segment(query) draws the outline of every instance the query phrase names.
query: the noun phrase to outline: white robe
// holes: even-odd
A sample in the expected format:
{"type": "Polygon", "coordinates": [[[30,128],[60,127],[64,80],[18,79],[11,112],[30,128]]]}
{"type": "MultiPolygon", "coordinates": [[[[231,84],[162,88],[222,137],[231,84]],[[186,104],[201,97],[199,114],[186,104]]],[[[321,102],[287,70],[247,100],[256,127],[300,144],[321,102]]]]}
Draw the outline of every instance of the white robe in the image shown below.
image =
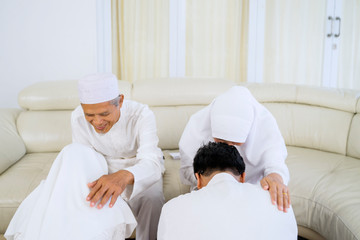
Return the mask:
{"type": "Polygon", "coordinates": [[[167,202],[163,207],[160,219],[158,233],[158,240],[207,240],[230,239],[248,239],[261,240],[266,239],[297,240],[297,227],[295,217],[292,208],[289,208],[287,213],[278,210],[276,206],[271,204],[270,197],[268,193],[259,186],[247,183],[238,183],[232,175],[225,173],[218,173],[210,181],[207,186],[197,191],[182,195],[167,202]]]}
{"type": "Polygon", "coordinates": [[[43,180],[40,184],[20,205],[10,223],[4,236],[9,240],[59,240],[66,239],[75,240],[79,239],[90,240],[108,240],[123,239],[131,234],[136,225],[136,221],[128,205],[123,199],[119,198],[113,208],[109,208],[107,204],[103,209],[91,208],[86,200],[89,190],[86,184],[103,175],[107,174],[108,170],[106,162],[103,156],[89,147],[75,143],[67,146],[59,153],[52,166],[46,180],[43,180]]]}
{"type": "Polygon", "coordinates": [[[179,143],[179,147],[181,159],[180,177],[182,182],[187,185],[196,186],[196,180],[193,171],[193,160],[196,153],[199,148],[210,141],[214,143],[214,137],[235,142],[244,142],[243,146],[236,146],[246,165],[246,181],[252,183],[258,183],[265,176],[271,173],[278,173],[282,177],[285,184],[288,184],[289,178],[289,173],[285,161],[287,154],[286,146],[275,119],[270,112],[253,97],[248,89],[244,87],[235,86],[213,100],[211,104],[191,116],[191,117],[185,128],[179,143]]]}
{"type": "Polygon", "coordinates": [[[89,190],[87,183],[91,182],[106,174],[115,172],[121,169],[126,169],[134,175],[135,181],[133,186],[128,186],[121,196],[130,201],[158,184],[164,168],[161,150],[157,147],[158,141],[156,133],[156,125],[154,116],[147,106],[131,101],[124,101],[119,121],[105,134],[98,134],[86,120],[83,111],[80,105],[72,114],[73,144],[67,146],[59,154],[52,166],[48,176],[22,203],[15,214],[5,234],[6,239],[47,240],[67,239],[102,240],[123,239],[130,236],[136,225],[136,221],[132,212],[128,205],[122,198],[118,198],[113,208],[108,208],[108,202],[100,211],[96,208],[91,208],[86,200],[89,190]]]}
{"type": "Polygon", "coordinates": [[[121,169],[125,169],[134,175],[135,181],[133,186],[128,186],[122,195],[124,199],[128,200],[132,199],[142,192],[147,189],[160,179],[164,170],[164,164],[161,151],[158,147],[158,141],[156,123],[154,114],[146,105],[135,102],[136,101],[125,100],[122,105],[120,118],[106,134],[100,134],[95,131],[93,126],[85,119],[81,106],[77,107],[72,114],[72,124],[73,142],[76,142],[93,147],[98,152],[104,156],[108,163],[109,169],[109,173],[115,172],[121,169]]]}

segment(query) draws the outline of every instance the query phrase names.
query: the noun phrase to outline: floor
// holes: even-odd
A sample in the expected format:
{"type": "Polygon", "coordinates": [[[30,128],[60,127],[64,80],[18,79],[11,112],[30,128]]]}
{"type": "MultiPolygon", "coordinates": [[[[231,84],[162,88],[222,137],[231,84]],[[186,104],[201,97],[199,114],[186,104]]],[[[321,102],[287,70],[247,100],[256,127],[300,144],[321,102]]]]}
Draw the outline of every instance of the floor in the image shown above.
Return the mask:
{"type": "Polygon", "coordinates": [[[298,236],[298,240],[307,240],[307,239],[300,236],[298,236]]]}
{"type": "MultiPolygon", "coordinates": [[[[308,240],[304,238],[303,238],[299,236],[298,235],[298,240],[308,240]]],[[[4,235],[0,235],[0,240],[7,240],[2,236],[4,235]]],[[[136,240],[134,239],[125,239],[128,240],[136,240]]]]}
{"type": "MultiPolygon", "coordinates": [[[[298,240],[309,240],[300,236],[298,236],[298,240]]],[[[132,239],[128,238],[130,239],[125,239],[128,240],[135,240],[137,239],[132,239]]]]}

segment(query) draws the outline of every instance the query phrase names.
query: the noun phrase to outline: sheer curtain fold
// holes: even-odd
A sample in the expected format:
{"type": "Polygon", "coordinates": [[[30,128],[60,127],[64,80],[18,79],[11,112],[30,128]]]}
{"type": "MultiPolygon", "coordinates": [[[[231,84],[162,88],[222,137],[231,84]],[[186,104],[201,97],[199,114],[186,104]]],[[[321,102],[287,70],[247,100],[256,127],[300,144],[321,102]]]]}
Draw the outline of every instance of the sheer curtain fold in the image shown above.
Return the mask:
{"type": "MultiPolygon", "coordinates": [[[[327,0],[266,0],[265,9],[263,82],[273,82],[303,84],[321,86],[323,81],[324,51],[327,15],[327,0]]],[[[185,2],[185,77],[204,77],[227,78],[239,83],[247,80],[249,5],[249,0],[180,0],[185,2]]],[[[112,0],[112,26],[113,72],[121,79],[133,82],[169,77],[169,18],[169,0],[112,0]]],[[[342,16],[341,33],[339,49],[340,54],[337,86],[343,88],[360,88],[360,0],[342,0],[342,16]]]]}
{"type": "Polygon", "coordinates": [[[126,80],[131,82],[140,81],[147,79],[163,77],[168,77],[169,73],[168,61],[169,55],[169,0],[112,0],[112,38],[113,60],[113,71],[119,79],[126,80]]]}
{"type": "MultiPolygon", "coordinates": [[[[186,4],[186,12],[185,73],[185,77],[202,77],[206,76],[232,79],[238,82],[246,81],[247,69],[247,40],[248,18],[248,0],[241,1],[237,0],[185,0],[186,4]]],[[[169,76],[169,0],[112,0],[112,26],[113,72],[120,78],[131,82],[169,76]]]]}
{"type": "Polygon", "coordinates": [[[120,79],[121,79],[120,70],[120,54],[121,56],[120,49],[120,10],[119,1],[115,0],[111,0],[111,29],[112,37],[111,35],[112,43],[112,72],[120,79]]]}
{"type": "Polygon", "coordinates": [[[264,57],[264,69],[263,82],[273,82],[303,84],[307,84],[320,86],[322,81],[323,48],[324,42],[326,11],[326,0],[320,0],[316,1],[310,0],[296,0],[292,1],[284,0],[266,0],[265,30],[264,57]]]}
{"type": "Polygon", "coordinates": [[[248,1],[230,0],[223,1],[215,0],[187,0],[186,3],[186,63],[186,76],[194,76],[221,77],[231,79],[237,82],[241,82],[246,81],[247,69],[247,43],[248,21],[248,1]]]}

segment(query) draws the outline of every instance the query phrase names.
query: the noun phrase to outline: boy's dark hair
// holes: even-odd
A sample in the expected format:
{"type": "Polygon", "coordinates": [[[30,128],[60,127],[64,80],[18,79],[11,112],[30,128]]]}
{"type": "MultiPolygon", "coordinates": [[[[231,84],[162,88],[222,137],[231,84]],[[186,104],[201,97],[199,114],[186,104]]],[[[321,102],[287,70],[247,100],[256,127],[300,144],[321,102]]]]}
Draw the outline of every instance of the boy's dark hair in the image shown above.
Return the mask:
{"type": "Polygon", "coordinates": [[[242,174],[245,170],[245,164],[237,149],[233,146],[220,142],[219,143],[213,142],[209,142],[209,143],[199,148],[194,158],[193,166],[194,172],[202,175],[207,176],[211,175],[214,171],[231,171],[234,175],[238,176],[242,174]]]}

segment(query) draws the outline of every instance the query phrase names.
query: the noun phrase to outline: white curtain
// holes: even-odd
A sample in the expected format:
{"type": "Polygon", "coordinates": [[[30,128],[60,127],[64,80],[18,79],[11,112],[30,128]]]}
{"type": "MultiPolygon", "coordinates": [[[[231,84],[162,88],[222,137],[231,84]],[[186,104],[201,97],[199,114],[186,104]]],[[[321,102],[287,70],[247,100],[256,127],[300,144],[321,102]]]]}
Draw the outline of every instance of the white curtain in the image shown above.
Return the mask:
{"type": "Polygon", "coordinates": [[[323,47],[324,43],[326,9],[326,0],[267,0],[265,14],[264,69],[263,82],[273,82],[303,84],[315,85],[320,86],[322,81],[323,47]]]}
{"type": "Polygon", "coordinates": [[[249,5],[248,0],[241,1],[237,0],[186,0],[186,7],[186,67],[185,72],[186,76],[196,77],[199,76],[228,78],[238,82],[246,81],[247,69],[247,57],[248,19],[249,5]]]}
{"type": "Polygon", "coordinates": [[[168,77],[169,73],[168,61],[169,57],[169,0],[112,0],[112,53],[113,71],[119,79],[126,80],[131,82],[163,77],[168,77]]]}
{"type": "MultiPolygon", "coordinates": [[[[228,78],[238,82],[246,81],[247,40],[248,18],[248,0],[186,0],[186,30],[185,77],[213,77],[228,78]]],[[[113,72],[120,78],[131,82],[140,81],[169,76],[169,0],[112,0],[113,72]]]]}
{"type": "Polygon", "coordinates": [[[345,88],[360,89],[360,0],[343,0],[342,5],[342,19],[340,41],[340,49],[338,82],[337,83],[338,87],[345,88]]]}
{"type": "MultiPolygon", "coordinates": [[[[321,86],[324,57],[324,44],[326,32],[325,26],[327,17],[326,10],[327,0],[266,0],[265,17],[264,61],[263,82],[273,82],[303,84],[321,86]]],[[[227,78],[239,82],[246,81],[248,52],[247,48],[248,42],[249,0],[182,0],[186,2],[185,45],[185,77],[208,77],[227,78]]],[[[131,82],[148,80],[156,78],[165,78],[169,76],[169,0],[112,0],[113,70],[118,77],[131,82]]],[[[360,88],[360,0],[342,0],[342,16],[338,80],[337,86],[343,88],[360,88]]]]}

